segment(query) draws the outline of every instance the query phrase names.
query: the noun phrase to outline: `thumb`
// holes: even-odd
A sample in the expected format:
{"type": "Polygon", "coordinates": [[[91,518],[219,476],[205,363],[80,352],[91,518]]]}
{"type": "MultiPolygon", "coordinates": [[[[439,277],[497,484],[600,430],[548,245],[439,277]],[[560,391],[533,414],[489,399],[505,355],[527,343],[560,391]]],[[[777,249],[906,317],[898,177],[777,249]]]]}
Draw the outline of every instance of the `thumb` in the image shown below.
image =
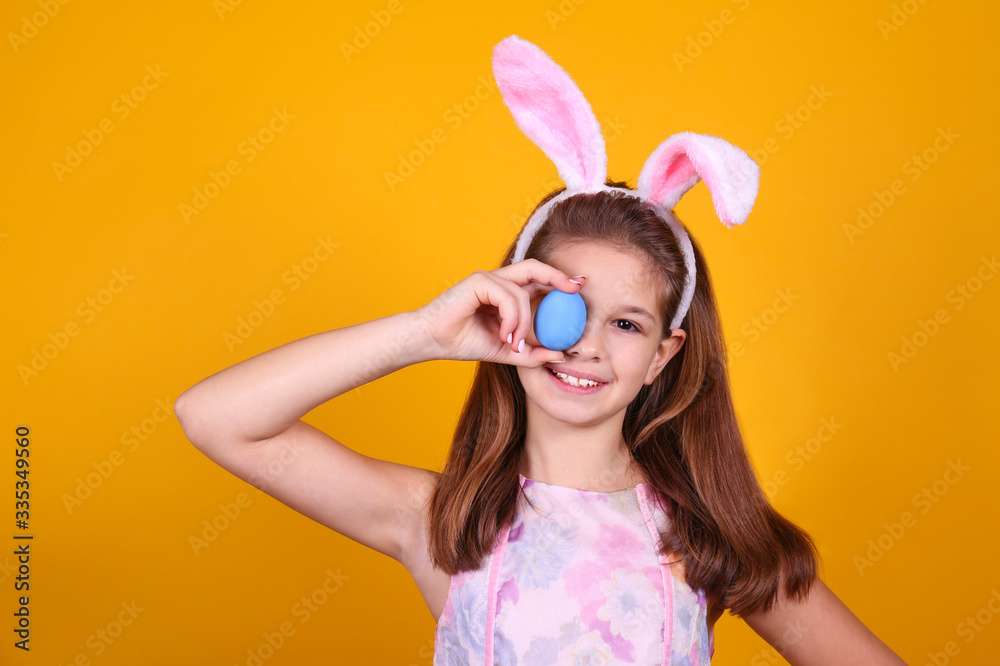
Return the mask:
{"type": "Polygon", "coordinates": [[[526,343],[523,351],[519,354],[514,353],[514,356],[520,356],[522,362],[517,364],[529,367],[539,367],[548,363],[559,363],[565,361],[565,354],[561,351],[556,351],[548,349],[542,346],[531,346],[526,343]]]}

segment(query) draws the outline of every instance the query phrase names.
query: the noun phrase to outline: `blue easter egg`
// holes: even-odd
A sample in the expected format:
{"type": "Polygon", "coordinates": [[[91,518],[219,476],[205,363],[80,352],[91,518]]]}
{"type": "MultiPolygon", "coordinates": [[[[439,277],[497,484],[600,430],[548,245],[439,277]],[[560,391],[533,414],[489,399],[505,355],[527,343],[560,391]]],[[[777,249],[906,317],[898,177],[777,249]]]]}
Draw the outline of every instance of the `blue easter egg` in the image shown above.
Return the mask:
{"type": "Polygon", "coordinates": [[[580,293],[568,293],[555,289],[545,296],[537,307],[533,326],[536,337],[541,345],[551,350],[562,351],[574,345],[582,336],[585,328],[587,316],[585,303],[580,293]]]}

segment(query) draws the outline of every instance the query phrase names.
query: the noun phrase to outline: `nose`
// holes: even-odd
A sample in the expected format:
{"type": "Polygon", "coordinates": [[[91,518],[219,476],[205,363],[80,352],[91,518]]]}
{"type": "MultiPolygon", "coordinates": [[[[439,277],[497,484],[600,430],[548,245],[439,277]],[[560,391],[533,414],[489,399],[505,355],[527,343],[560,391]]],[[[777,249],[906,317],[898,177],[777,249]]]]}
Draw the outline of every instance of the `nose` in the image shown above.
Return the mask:
{"type": "Polygon", "coordinates": [[[584,359],[600,358],[603,353],[603,341],[599,330],[594,321],[588,317],[583,334],[579,340],[573,345],[564,351],[565,354],[584,359]]]}

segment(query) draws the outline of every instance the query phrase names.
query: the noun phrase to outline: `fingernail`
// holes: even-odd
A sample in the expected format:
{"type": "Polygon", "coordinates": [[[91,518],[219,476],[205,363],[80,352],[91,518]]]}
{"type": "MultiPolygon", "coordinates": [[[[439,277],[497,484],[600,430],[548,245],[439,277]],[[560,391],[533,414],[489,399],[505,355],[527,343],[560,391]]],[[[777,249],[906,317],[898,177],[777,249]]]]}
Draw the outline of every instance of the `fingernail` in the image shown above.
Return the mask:
{"type": "Polygon", "coordinates": [[[577,284],[582,286],[583,282],[575,279],[570,278],[569,281],[577,284]]]}
{"type": "Polygon", "coordinates": [[[565,359],[561,359],[559,360],[552,360],[549,362],[554,363],[560,363],[565,362],[565,359]]]}
{"type": "Polygon", "coordinates": [[[512,333],[513,332],[509,333],[506,340],[508,344],[512,343],[512,333]]]}
{"type": "Polygon", "coordinates": [[[586,276],[584,275],[576,275],[578,276],[573,276],[573,278],[579,278],[586,279],[586,276]]]}
{"type": "Polygon", "coordinates": [[[518,344],[517,352],[519,353],[523,352],[525,342],[524,338],[523,340],[522,338],[518,344]]]}

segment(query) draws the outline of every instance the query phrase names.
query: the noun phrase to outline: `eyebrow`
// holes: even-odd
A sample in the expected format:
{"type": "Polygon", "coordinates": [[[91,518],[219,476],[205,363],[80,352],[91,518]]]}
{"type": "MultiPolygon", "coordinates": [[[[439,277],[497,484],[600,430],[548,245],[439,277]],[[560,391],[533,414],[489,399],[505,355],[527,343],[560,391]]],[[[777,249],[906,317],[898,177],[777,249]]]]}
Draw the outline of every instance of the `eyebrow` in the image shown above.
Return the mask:
{"type": "Polygon", "coordinates": [[[652,322],[655,321],[655,317],[650,312],[643,308],[635,305],[618,305],[613,308],[614,311],[619,312],[623,312],[630,315],[636,315],[647,319],[652,322]]]}

